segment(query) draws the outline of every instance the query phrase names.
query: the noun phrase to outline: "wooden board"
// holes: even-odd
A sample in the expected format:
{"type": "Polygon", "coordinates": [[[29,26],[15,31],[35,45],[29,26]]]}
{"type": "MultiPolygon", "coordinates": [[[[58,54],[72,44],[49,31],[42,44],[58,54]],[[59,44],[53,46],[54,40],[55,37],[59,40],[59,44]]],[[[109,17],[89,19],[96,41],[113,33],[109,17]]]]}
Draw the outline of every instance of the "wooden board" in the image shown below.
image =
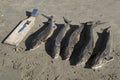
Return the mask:
{"type": "Polygon", "coordinates": [[[32,16],[30,17],[29,18],[22,21],[16,28],[6,39],[4,42],[4,43],[9,44],[14,46],[18,46],[19,44],[24,38],[33,26],[34,25],[35,17],[32,16]],[[23,29],[23,27],[26,23],[26,25],[23,29]],[[28,22],[29,22],[29,23],[28,24],[28,22]]]}

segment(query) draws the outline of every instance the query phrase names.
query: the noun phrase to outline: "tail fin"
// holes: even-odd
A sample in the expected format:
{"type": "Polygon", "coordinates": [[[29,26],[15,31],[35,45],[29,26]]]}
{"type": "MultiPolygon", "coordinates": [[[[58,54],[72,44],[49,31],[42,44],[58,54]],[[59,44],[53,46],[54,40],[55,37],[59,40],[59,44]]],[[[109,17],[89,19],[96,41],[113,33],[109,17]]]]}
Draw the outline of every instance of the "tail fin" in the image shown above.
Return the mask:
{"type": "Polygon", "coordinates": [[[99,25],[107,23],[108,22],[102,22],[99,20],[94,23],[97,25],[99,25]]]}
{"type": "Polygon", "coordinates": [[[53,20],[53,16],[50,16],[50,17],[43,14],[41,15],[48,19],[48,23],[52,22],[50,21],[55,22],[54,18],[53,20]]]}
{"type": "Polygon", "coordinates": [[[71,20],[69,20],[64,17],[63,18],[65,23],[69,24],[73,21],[71,20]]]}
{"type": "Polygon", "coordinates": [[[85,23],[88,25],[93,25],[93,27],[96,27],[98,25],[104,24],[108,22],[102,22],[99,20],[96,21],[90,21],[85,23]]]}
{"type": "Polygon", "coordinates": [[[48,19],[52,19],[53,17],[54,16],[50,16],[50,17],[46,15],[43,14],[41,15],[48,19]]]}
{"type": "Polygon", "coordinates": [[[110,26],[104,29],[100,29],[104,32],[109,32],[111,30],[108,30],[112,27],[110,26]]]}
{"type": "Polygon", "coordinates": [[[111,26],[110,26],[106,28],[105,31],[109,33],[110,31],[111,26]]]}

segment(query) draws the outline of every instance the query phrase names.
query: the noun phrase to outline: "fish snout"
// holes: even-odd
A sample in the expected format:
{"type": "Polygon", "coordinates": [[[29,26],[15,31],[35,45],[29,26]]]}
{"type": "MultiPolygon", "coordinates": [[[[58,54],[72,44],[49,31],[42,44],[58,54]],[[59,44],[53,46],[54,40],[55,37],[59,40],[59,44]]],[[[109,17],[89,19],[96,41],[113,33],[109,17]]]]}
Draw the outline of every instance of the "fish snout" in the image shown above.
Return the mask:
{"type": "Polygon", "coordinates": [[[84,58],[79,58],[75,61],[78,61],[76,62],[76,66],[84,66],[87,60],[83,57],[84,58]]]}
{"type": "Polygon", "coordinates": [[[68,46],[65,50],[64,54],[63,55],[63,60],[67,60],[65,61],[69,60],[72,52],[70,48],[69,50],[68,46]]]}
{"type": "Polygon", "coordinates": [[[57,59],[59,56],[60,51],[60,47],[56,46],[55,45],[52,53],[52,57],[55,59],[57,59]]]}
{"type": "Polygon", "coordinates": [[[84,66],[85,64],[84,60],[83,59],[79,60],[76,64],[76,66],[84,66]]]}
{"type": "Polygon", "coordinates": [[[37,49],[39,46],[40,45],[35,45],[37,46],[32,46],[30,49],[30,51],[37,49]]]}
{"type": "Polygon", "coordinates": [[[97,69],[103,66],[101,65],[94,65],[90,68],[95,69],[97,69]]]}
{"type": "Polygon", "coordinates": [[[99,61],[95,61],[91,66],[92,69],[97,69],[101,67],[102,67],[103,63],[102,62],[104,61],[100,60],[97,60],[99,61]]]}
{"type": "Polygon", "coordinates": [[[40,46],[41,42],[34,41],[32,42],[31,43],[29,51],[30,50],[31,52],[31,50],[35,50],[36,49],[40,46]]]}

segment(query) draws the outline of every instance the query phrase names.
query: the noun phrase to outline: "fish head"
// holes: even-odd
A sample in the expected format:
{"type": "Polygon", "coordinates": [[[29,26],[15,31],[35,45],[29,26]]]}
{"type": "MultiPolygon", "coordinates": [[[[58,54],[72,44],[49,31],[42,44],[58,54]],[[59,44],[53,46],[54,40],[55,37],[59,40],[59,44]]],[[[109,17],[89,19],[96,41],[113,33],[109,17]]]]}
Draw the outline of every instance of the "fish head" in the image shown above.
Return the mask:
{"type": "Polygon", "coordinates": [[[79,58],[77,62],[76,66],[80,66],[78,65],[84,66],[87,61],[85,56],[79,56],[79,58]]]}
{"type": "Polygon", "coordinates": [[[60,47],[58,46],[54,46],[52,53],[52,57],[55,59],[59,57],[60,49],[60,47]]]}
{"type": "Polygon", "coordinates": [[[85,64],[84,60],[82,58],[77,65],[76,63],[76,66],[83,65],[85,64]]]}
{"type": "Polygon", "coordinates": [[[91,62],[91,68],[93,69],[97,69],[101,67],[102,67],[102,66],[104,63],[104,58],[100,58],[100,56],[98,56],[94,57],[94,58],[91,62]]]}
{"type": "Polygon", "coordinates": [[[67,60],[65,61],[69,60],[73,50],[71,49],[73,48],[68,47],[67,46],[63,55],[63,60],[67,60]]]}
{"type": "Polygon", "coordinates": [[[105,64],[113,60],[114,60],[114,58],[109,56],[107,57],[105,57],[101,59],[98,59],[98,62],[96,59],[96,63],[95,63],[92,65],[92,69],[97,69],[101,67],[105,64]]]}
{"type": "Polygon", "coordinates": [[[38,40],[34,40],[31,42],[30,49],[30,50],[34,50],[34,49],[38,48],[41,42],[36,41],[38,40]]]}

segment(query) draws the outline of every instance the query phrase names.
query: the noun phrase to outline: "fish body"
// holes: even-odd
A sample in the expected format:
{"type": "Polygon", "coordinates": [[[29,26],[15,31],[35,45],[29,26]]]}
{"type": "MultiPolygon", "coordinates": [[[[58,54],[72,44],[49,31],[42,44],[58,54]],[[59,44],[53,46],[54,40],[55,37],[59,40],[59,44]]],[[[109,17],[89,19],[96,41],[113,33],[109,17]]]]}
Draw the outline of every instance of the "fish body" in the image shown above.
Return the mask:
{"type": "Polygon", "coordinates": [[[80,24],[78,28],[77,26],[77,28],[71,35],[69,39],[69,41],[68,45],[65,50],[65,53],[63,55],[63,59],[65,60],[69,60],[70,57],[73,51],[74,47],[76,44],[80,39],[80,35],[84,27],[84,24],[80,24]]]}
{"type": "Polygon", "coordinates": [[[66,36],[65,35],[70,28],[70,25],[71,21],[68,21],[65,17],[64,20],[65,24],[64,25],[58,34],[55,40],[55,44],[53,45],[54,47],[52,53],[52,57],[55,58],[53,59],[58,58],[60,51],[61,46],[60,48],[61,44],[62,39],[66,36]]]}
{"type": "Polygon", "coordinates": [[[85,64],[89,58],[92,53],[93,49],[94,40],[93,39],[93,24],[90,24],[86,23],[84,27],[84,33],[83,31],[84,37],[84,43],[82,44],[84,44],[81,49],[77,58],[76,66],[77,65],[85,65],[85,64]]]}
{"type": "Polygon", "coordinates": [[[114,59],[112,58],[114,57],[110,57],[109,55],[111,52],[111,37],[109,28],[111,28],[109,27],[105,29],[104,29],[102,33],[102,38],[100,48],[97,52],[98,53],[94,53],[96,54],[92,56],[94,57],[91,58],[93,58],[91,64],[91,68],[93,69],[97,69],[101,67],[108,62],[114,59]]]}
{"type": "Polygon", "coordinates": [[[48,26],[40,33],[36,36],[35,37],[32,41],[31,44],[31,50],[38,48],[41,43],[44,42],[49,38],[50,38],[56,28],[55,23],[53,17],[54,16],[48,17],[46,17],[44,14],[43,17],[44,15],[47,19],[48,18],[48,26]]]}

